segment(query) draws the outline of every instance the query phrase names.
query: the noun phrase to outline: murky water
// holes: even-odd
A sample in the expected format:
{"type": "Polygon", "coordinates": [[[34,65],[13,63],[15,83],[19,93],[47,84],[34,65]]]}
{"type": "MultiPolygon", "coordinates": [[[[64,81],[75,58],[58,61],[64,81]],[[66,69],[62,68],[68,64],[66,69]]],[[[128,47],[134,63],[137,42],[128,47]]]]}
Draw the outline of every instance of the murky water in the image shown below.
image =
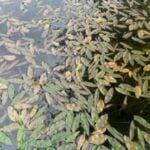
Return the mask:
{"type": "MultiPolygon", "coordinates": [[[[54,66],[59,63],[63,62],[64,58],[52,55],[47,55],[47,51],[46,53],[43,39],[44,40],[42,33],[43,33],[43,27],[45,31],[47,27],[43,20],[48,18],[49,14],[51,14],[51,17],[54,18],[53,21],[54,28],[62,27],[63,29],[64,22],[59,22],[54,20],[56,15],[58,17],[62,15],[61,11],[63,11],[64,1],[62,0],[44,0],[46,1],[39,0],[19,1],[21,0],[6,1],[0,0],[0,53],[1,60],[0,65],[0,76],[7,79],[15,77],[16,78],[22,78],[22,74],[26,74],[27,70],[30,65],[34,66],[35,65],[41,66],[42,63],[46,63],[50,67],[54,66]],[[8,61],[3,59],[3,56],[14,56],[16,60],[8,61]],[[7,69],[13,63],[15,64],[9,69],[7,69]],[[18,51],[15,46],[18,42],[18,51]],[[22,29],[17,30],[22,25],[22,29]],[[42,53],[38,50],[42,49],[42,53]],[[33,59],[35,62],[31,63],[33,59]],[[42,20],[40,24],[40,20],[42,20]],[[41,30],[40,28],[41,25],[41,30]]],[[[14,143],[13,146],[2,146],[2,150],[16,150],[16,146],[14,143]]],[[[0,117],[7,113],[7,102],[5,107],[0,108],[0,117]]],[[[0,124],[0,128],[10,123],[10,121],[7,117],[4,122],[0,124]]],[[[16,134],[12,133],[9,135],[13,142],[16,143],[16,134]]],[[[39,67],[39,72],[42,72],[44,70],[39,67]]],[[[37,70],[35,76],[38,76],[38,72],[37,70]]]]}

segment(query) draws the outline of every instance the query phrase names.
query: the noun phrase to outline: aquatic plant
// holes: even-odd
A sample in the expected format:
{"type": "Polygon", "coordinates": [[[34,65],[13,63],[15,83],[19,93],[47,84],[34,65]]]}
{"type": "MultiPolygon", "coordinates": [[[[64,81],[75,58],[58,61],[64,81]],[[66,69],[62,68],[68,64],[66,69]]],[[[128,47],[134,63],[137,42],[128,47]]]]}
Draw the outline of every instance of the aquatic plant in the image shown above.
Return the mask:
{"type": "MultiPolygon", "coordinates": [[[[11,102],[7,109],[7,114],[11,121],[11,124],[0,128],[0,142],[7,144],[12,144],[6,133],[17,130],[17,145],[18,149],[42,149],[89,150],[126,149],[130,150],[143,149],[148,149],[150,138],[149,88],[150,54],[150,18],[150,2],[147,0],[142,1],[138,0],[127,1],[119,0],[100,0],[96,2],[92,0],[86,1],[74,1],[66,0],[65,6],[67,20],[65,23],[65,28],[59,30],[55,25],[56,21],[53,17],[48,19],[49,14],[42,20],[31,23],[21,23],[19,28],[14,27],[13,31],[25,34],[28,32],[28,28],[40,28],[43,33],[41,38],[44,39],[42,48],[37,48],[34,41],[25,38],[15,43],[5,37],[2,37],[2,45],[5,45],[7,49],[13,53],[24,55],[26,60],[30,65],[27,69],[27,73],[22,75],[22,79],[14,78],[8,79],[0,78],[0,88],[2,91],[2,102],[4,106],[8,98],[11,102]],[[35,57],[37,53],[56,56],[63,57],[64,62],[53,67],[51,67],[44,61],[38,64],[35,57]],[[35,71],[40,68],[43,71],[35,78],[35,71]],[[18,84],[17,90],[14,84],[18,84]],[[31,51],[24,51],[27,49],[31,51]]],[[[0,59],[14,61],[15,57],[11,55],[4,55],[0,59]]],[[[44,11],[44,6],[41,11],[44,11]]],[[[13,20],[8,19],[8,22],[13,20]]]]}

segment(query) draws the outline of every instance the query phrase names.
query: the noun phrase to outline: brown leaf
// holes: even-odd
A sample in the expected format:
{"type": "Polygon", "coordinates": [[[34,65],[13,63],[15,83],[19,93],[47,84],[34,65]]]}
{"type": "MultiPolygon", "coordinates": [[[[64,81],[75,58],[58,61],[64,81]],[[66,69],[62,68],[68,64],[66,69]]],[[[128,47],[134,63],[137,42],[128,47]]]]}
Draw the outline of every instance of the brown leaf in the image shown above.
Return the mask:
{"type": "Polygon", "coordinates": [[[67,81],[71,82],[72,78],[72,73],[69,71],[68,70],[65,74],[65,77],[67,81]]]}
{"type": "Polygon", "coordinates": [[[100,134],[97,132],[93,133],[91,136],[90,134],[89,140],[88,138],[89,143],[97,145],[103,144],[106,140],[107,139],[106,135],[102,134],[100,134]]]}
{"type": "Polygon", "coordinates": [[[33,107],[30,112],[29,117],[30,115],[30,118],[34,117],[38,110],[37,107],[33,107]]]}
{"type": "Polygon", "coordinates": [[[150,64],[149,64],[144,67],[144,71],[150,71],[150,64]]]}
{"type": "Polygon", "coordinates": [[[81,110],[81,107],[74,103],[69,103],[65,105],[66,109],[68,110],[77,112],[81,110]]]}
{"type": "Polygon", "coordinates": [[[81,150],[82,147],[86,139],[85,140],[85,135],[81,135],[78,139],[77,144],[77,150],[81,150]]]}
{"type": "Polygon", "coordinates": [[[23,109],[27,109],[32,108],[32,105],[27,103],[22,103],[20,102],[14,105],[14,107],[15,109],[19,110],[23,109]]]}
{"type": "Polygon", "coordinates": [[[134,90],[136,98],[139,98],[140,97],[142,93],[141,86],[137,85],[139,86],[136,86],[134,90]]]}
{"type": "Polygon", "coordinates": [[[96,109],[98,113],[102,112],[105,106],[104,101],[103,100],[99,100],[96,105],[96,109]]]}
{"type": "Polygon", "coordinates": [[[48,79],[47,75],[48,74],[44,73],[40,76],[39,83],[39,85],[43,86],[47,83],[48,79]]]}
{"type": "Polygon", "coordinates": [[[0,90],[4,90],[8,88],[6,84],[2,83],[0,83],[0,90]]]}
{"type": "Polygon", "coordinates": [[[117,83],[117,81],[113,76],[109,75],[105,75],[104,78],[104,79],[110,83],[117,83]]]}
{"type": "Polygon", "coordinates": [[[13,121],[16,122],[19,120],[19,116],[17,112],[12,106],[8,106],[8,109],[7,110],[9,118],[13,121]]]}

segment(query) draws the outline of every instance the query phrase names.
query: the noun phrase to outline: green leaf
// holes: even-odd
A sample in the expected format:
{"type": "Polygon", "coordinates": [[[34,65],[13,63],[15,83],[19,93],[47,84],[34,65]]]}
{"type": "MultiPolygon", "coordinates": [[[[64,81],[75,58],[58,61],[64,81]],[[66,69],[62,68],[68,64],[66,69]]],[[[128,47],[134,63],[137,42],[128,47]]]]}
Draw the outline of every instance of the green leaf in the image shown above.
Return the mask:
{"type": "Polygon", "coordinates": [[[21,91],[23,92],[18,93],[13,99],[12,103],[15,104],[15,103],[23,98],[25,94],[25,91],[21,91]]]}
{"type": "Polygon", "coordinates": [[[12,141],[11,140],[4,132],[0,132],[0,143],[8,145],[12,145],[12,141]]]}
{"type": "Polygon", "coordinates": [[[129,134],[130,139],[133,139],[134,138],[135,130],[135,125],[133,121],[132,121],[130,125],[129,134]]]}
{"type": "Polygon", "coordinates": [[[72,133],[67,137],[66,142],[69,143],[67,142],[71,142],[75,141],[75,139],[79,133],[79,130],[78,132],[72,133]]]}
{"type": "Polygon", "coordinates": [[[80,114],[78,114],[74,119],[72,124],[72,128],[71,128],[74,133],[77,129],[78,127],[79,129],[80,119],[80,114]]]}
{"type": "Polygon", "coordinates": [[[81,123],[84,130],[85,134],[89,135],[89,129],[90,131],[89,127],[89,123],[87,118],[84,114],[83,112],[81,115],[81,123]]]}
{"type": "Polygon", "coordinates": [[[73,112],[69,111],[68,112],[66,118],[66,130],[70,130],[73,122],[74,117],[73,112]]]}
{"type": "Polygon", "coordinates": [[[25,129],[24,125],[20,125],[19,128],[17,135],[17,148],[20,150],[26,150],[26,145],[27,147],[25,140],[26,136],[25,133],[25,129]]]}
{"type": "Polygon", "coordinates": [[[105,97],[104,101],[106,104],[110,102],[112,99],[114,93],[114,89],[112,88],[110,88],[107,93],[105,97]]]}
{"type": "Polygon", "coordinates": [[[149,124],[146,120],[139,116],[134,116],[134,120],[138,122],[138,123],[142,125],[146,128],[150,129],[150,122],[149,124]]]}
{"type": "Polygon", "coordinates": [[[13,99],[15,93],[15,89],[14,85],[10,84],[8,88],[8,95],[11,100],[13,99]]]}
{"type": "Polygon", "coordinates": [[[150,144],[150,134],[146,132],[143,132],[145,141],[149,144],[150,144]]]}
{"type": "Polygon", "coordinates": [[[148,84],[148,80],[145,80],[143,84],[143,92],[144,94],[148,92],[149,85],[148,84]]]}
{"type": "Polygon", "coordinates": [[[51,140],[47,139],[48,140],[36,140],[31,142],[31,144],[33,147],[40,148],[46,148],[51,146],[52,144],[51,140]]]}
{"type": "Polygon", "coordinates": [[[124,142],[123,137],[123,135],[114,128],[109,125],[107,128],[108,131],[117,139],[122,142],[124,142]]]}
{"type": "Polygon", "coordinates": [[[52,142],[54,144],[64,141],[65,141],[66,137],[70,134],[70,132],[62,131],[63,132],[59,132],[56,134],[52,135],[51,143],[52,142]]]}
{"type": "Polygon", "coordinates": [[[144,136],[142,132],[141,132],[139,128],[137,128],[137,132],[140,145],[141,145],[143,150],[145,149],[145,145],[144,136]]]}
{"type": "Polygon", "coordinates": [[[108,136],[108,139],[109,143],[113,146],[111,147],[115,149],[113,150],[125,150],[124,146],[117,141],[116,138],[115,138],[108,136]]]}

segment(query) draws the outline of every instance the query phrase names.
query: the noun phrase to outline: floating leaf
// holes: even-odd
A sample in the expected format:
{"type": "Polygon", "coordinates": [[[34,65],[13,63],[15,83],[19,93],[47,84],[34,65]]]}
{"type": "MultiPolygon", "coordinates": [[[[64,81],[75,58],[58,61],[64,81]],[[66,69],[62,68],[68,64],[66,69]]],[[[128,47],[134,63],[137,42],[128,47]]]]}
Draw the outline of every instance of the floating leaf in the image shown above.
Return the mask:
{"type": "Polygon", "coordinates": [[[145,66],[144,67],[144,71],[150,71],[150,64],[149,64],[145,66]]]}
{"type": "Polygon", "coordinates": [[[5,127],[0,128],[0,131],[8,132],[12,132],[17,130],[19,126],[19,124],[17,123],[12,123],[8,125],[3,126],[5,127]]]}
{"type": "Polygon", "coordinates": [[[143,132],[139,130],[141,129],[137,128],[137,133],[139,141],[139,142],[141,145],[144,150],[145,148],[145,144],[143,132]]]}
{"type": "Polygon", "coordinates": [[[150,129],[150,123],[146,121],[146,120],[139,116],[134,116],[134,120],[138,122],[140,124],[146,128],[150,129]]]}
{"type": "Polygon", "coordinates": [[[124,140],[127,148],[129,150],[136,150],[137,148],[136,144],[130,140],[130,138],[126,136],[124,136],[124,140]]]}
{"type": "Polygon", "coordinates": [[[48,80],[47,73],[43,73],[40,77],[39,81],[39,85],[44,86],[47,82],[48,80]]]}
{"type": "Polygon", "coordinates": [[[81,107],[78,105],[74,103],[67,103],[69,104],[65,104],[66,109],[72,111],[78,112],[81,111],[81,107]]]}
{"type": "Polygon", "coordinates": [[[7,145],[12,145],[12,141],[11,140],[4,132],[0,132],[0,142],[7,145]]]}
{"type": "Polygon", "coordinates": [[[15,93],[15,89],[14,85],[10,84],[8,87],[8,95],[11,100],[13,99],[15,93]]]}
{"type": "Polygon", "coordinates": [[[8,88],[6,84],[0,82],[0,90],[4,90],[8,88]]]}
{"type": "Polygon", "coordinates": [[[107,139],[106,135],[97,133],[92,133],[89,137],[88,142],[89,140],[89,143],[97,145],[103,144],[106,140],[107,139]]]}
{"type": "Polygon", "coordinates": [[[145,80],[143,84],[143,89],[142,87],[143,91],[144,94],[148,92],[149,84],[148,85],[148,80],[145,80]]]}
{"type": "Polygon", "coordinates": [[[77,142],[77,150],[80,150],[82,147],[85,141],[86,140],[85,135],[80,135],[77,142]]]}
{"type": "Polygon", "coordinates": [[[11,106],[8,106],[8,110],[7,108],[9,118],[13,121],[15,122],[19,120],[19,115],[15,109],[11,106]]]}
{"type": "Polygon", "coordinates": [[[114,93],[114,89],[112,88],[110,88],[106,94],[106,95],[104,100],[105,104],[109,103],[112,99],[114,93]]]}
{"type": "Polygon", "coordinates": [[[118,142],[120,141],[118,141],[114,138],[109,136],[108,139],[109,143],[112,145],[113,149],[117,149],[120,150],[118,149],[125,150],[124,146],[123,145],[118,142]]]}
{"type": "Polygon", "coordinates": [[[96,109],[98,113],[102,112],[105,106],[104,101],[103,100],[99,100],[96,104],[96,109]]]}
{"type": "Polygon", "coordinates": [[[69,71],[68,70],[65,74],[65,77],[67,81],[71,82],[72,78],[72,73],[69,71]]]}
{"type": "Polygon", "coordinates": [[[66,142],[73,142],[75,140],[79,133],[79,130],[78,132],[72,133],[66,138],[66,142]]]}
{"type": "Polygon", "coordinates": [[[52,144],[51,140],[47,139],[49,140],[35,140],[31,142],[31,145],[36,148],[46,148],[52,146],[52,144]]]}
{"type": "Polygon", "coordinates": [[[139,98],[140,97],[142,93],[141,86],[136,86],[135,88],[135,92],[134,90],[136,98],[139,98]]]}
{"type": "Polygon", "coordinates": [[[16,58],[16,56],[14,55],[3,55],[3,58],[8,61],[14,61],[16,58]]]}
{"type": "Polygon", "coordinates": [[[146,132],[143,132],[144,136],[145,139],[148,144],[150,144],[150,134],[146,132]]]}
{"type": "Polygon", "coordinates": [[[110,83],[117,83],[117,81],[113,76],[109,75],[105,75],[104,78],[104,79],[110,83]]]}

